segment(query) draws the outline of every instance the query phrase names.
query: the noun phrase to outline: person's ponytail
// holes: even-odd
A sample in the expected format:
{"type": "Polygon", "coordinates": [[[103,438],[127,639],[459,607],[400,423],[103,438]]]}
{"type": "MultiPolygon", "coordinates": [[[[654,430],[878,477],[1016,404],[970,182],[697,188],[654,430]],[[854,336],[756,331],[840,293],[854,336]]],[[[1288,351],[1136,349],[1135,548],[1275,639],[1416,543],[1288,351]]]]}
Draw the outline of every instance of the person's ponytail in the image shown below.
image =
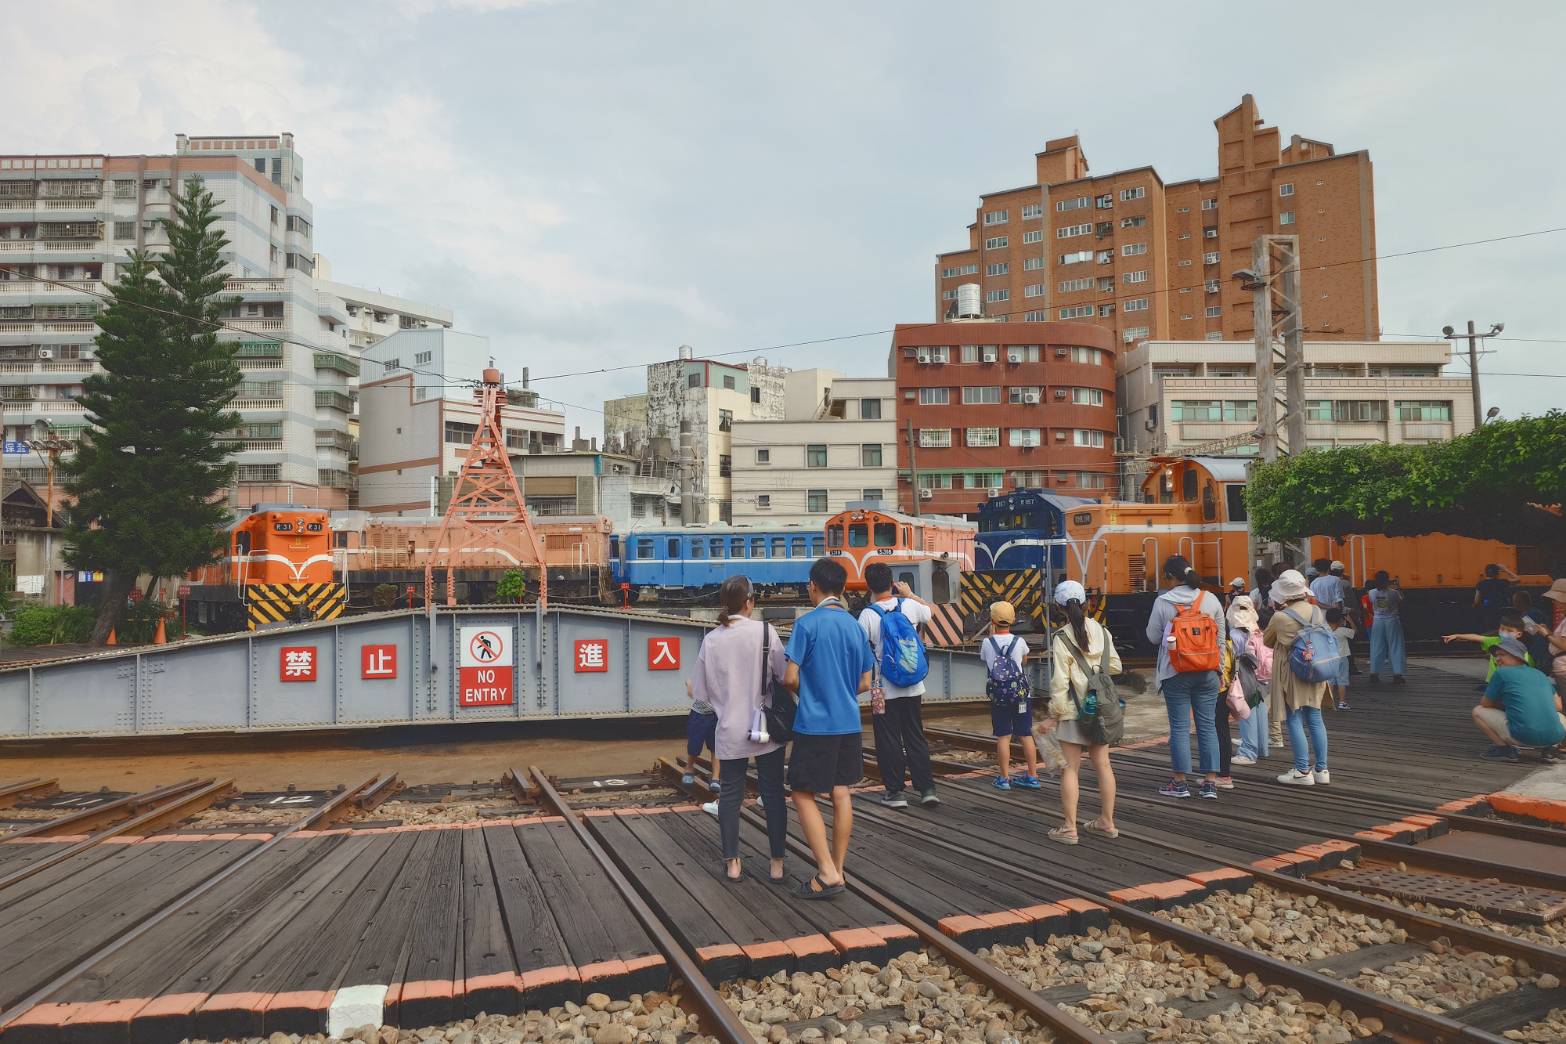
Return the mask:
{"type": "Polygon", "coordinates": [[[1076,640],[1079,649],[1085,653],[1089,650],[1089,644],[1084,607],[1082,602],[1074,598],[1067,601],[1064,606],[1064,611],[1076,640]]]}
{"type": "Polygon", "coordinates": [[[717,622],[724,627],[735,617],[743,613],[746,604],[752,599],[753,591],[751,581],[747,576],[738,574],[726,578],[720,587],[719,594],[720,609],[717,622]]]}
{"type": "Polygon", "coordinates": [[[1182,585],[1195,589],[1201,588],[1201,580],[1199,575],[1195,569],[1191,567],[1187,567],[1181,579],[1182,585]]]}

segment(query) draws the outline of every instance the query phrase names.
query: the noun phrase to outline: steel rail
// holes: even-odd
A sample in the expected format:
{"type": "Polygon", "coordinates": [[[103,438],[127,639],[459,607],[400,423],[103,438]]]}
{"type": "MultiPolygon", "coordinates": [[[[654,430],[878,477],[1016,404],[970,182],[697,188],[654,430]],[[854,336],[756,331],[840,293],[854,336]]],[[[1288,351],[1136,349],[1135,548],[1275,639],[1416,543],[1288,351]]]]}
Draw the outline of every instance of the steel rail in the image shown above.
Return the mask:
{"type": "Polygon", "coordinates": [[[369,812],[373,811],[403,788],[398,773],[385,773],[353,801],[354,806],[361,812],[369,812]]]}
{"type": "Polygon", "coordinates": [[[190,792],[177,795],[139,815],[112,825],[75,843],[61,843],[50,853],[0,877],[0,891],[99,845],[111,838],[139,830],[151,831],[184,818],[211,805],[216,799],[233,790],[234,786],[232,779],[212,783],[190,792]]]}
{"type": "MultiPolygon", "coordinates": [[[[923,943],[965,974],[984,985],[1019,1012],[1033,1019],[1036,1023],[1069,1040],[1085,1044],[1111,1044],[1110,1038],[1068,1013],[1060,1006],[1040,996],[1019,980],[987,961],[881,891],[857,878],[845,874],[845,884],[848,890],[914,932],[923,943]]],[[[789,851],[813,864],[815,859],[809,847],[790,835],[787,840],[789,851]]],[[[675,779],[674,785],[685,791],[678,769],[665,758],[658,764],[675,779]]],[[[758,829],[765,829],[765,820],[752,809],[743,809],[742,815],[758,829]]],[[[697,789],[693,786],[685,793],[694,795],[697,789]]]]}
{"type": "MultiPolygon", "coordinates": [[[[1435,915],[1415,911],[1352,891],[1302,877],[1294,877],[1220,855],[1195,845],[1148,833],[1140,829],[1120,826],[1121,837],[1150,844],[1193,858],[1211,860],[1214,864],[1244,872],[1277,889],[1300,895],[1309,895],[1356,912],[1394,921],[1418,941],[1443,939],[1476,950],[1522,959],[1566,979],[1566,951],[1435,915]]],[[[949,781],[944,785],[1038,815],[1041,807],[1011,795],[994,794],[971,784],[949,781]]]]}
{"type": "Polygon", "coordinates": [[[702,971],[694,955],[681,945],[641,891],[630,874],[600,841],[595,831],[589,829],[539,769],[529,766],[527,773],[542,803],[553,814],[561,817],[596,861],[670,965],[684,982],[703,1029],[726,1044],[754,1044],[756,1039],[702,971]]]}
{"type": "Polygon", "coordinates": [[[966,848],[921,830],[911,820],[865,806],[854,810],[872,822],[918,838],[921,844],[947,850],[988,867],[1002,870],[1106,908],[1114,919],[1195,952],[1217,957],[1232,968],[1248,970],[1271,984],[1288,986],[1308,998],[1327,1005],[1334,1001],[1357,1013],[1371,1011],[1399,1033],[1432,1044],[1453,1044],[1460,1041],[1505,1044],[1506,1038],[1352,987],[1335,979],[1151,914],[1028,867],[966,848]]]}
{"type": "Polygon", "coordinates": [[[0,1013],[0,1036],[8,1025],[37,1004],[46,1001],[62,988],[89,972],[94,965],[115,953],[211,890],[224,882],[293,835],[327,825],[349,808],[353,800],[375,783],[377,777],[372,777],[354,787],[342,790],[300,820],[286,827],[199,882],[104,943],[97,949],[11,1005],[0,1013]]]}
{"type": "Polygon", "coordinates": [[[56,819],[40,821],[30,826],[11,832],[2,840],[9,841],[27,837],[37,837],[71,833],[80,829],[89,829],[103,823],[112,822],[122,815],[135,815],[141,810],[173,797],[213,783],[211,778],[202,780],[193,779],[107,802],[77,811],[56,819]]]}
{"type": "Polygon", "coordinates": [[[520,804],[534,803],[534,796],[524,774],[512,767],[504,773],[501,782],[510,788],[516,801],[520,804]]]}
{"type": "Polygon", "coordinates": [[[44,779],[35,777],[0,786],[0,807],[10,807],[20,800],[47,796],[59,792],[59,787],[56,778],[44,779]]]}

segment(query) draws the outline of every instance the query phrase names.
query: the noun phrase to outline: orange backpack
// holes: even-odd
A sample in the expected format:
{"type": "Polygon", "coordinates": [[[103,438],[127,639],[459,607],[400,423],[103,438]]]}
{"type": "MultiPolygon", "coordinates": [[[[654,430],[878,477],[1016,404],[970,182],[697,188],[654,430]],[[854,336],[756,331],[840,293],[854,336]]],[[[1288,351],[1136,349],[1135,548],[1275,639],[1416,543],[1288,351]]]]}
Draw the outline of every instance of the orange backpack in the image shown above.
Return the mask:
{"type": "Polygon", "coordinates": [[[1197,607],[1203,596],[1199,594],[1196,602],[1179,606],[1171,626],[1169,648],[1170,667],[1177,673],[1184,673],[1219,670],[1221,665],[1217,625],[1213,619],[1197,607]]]}

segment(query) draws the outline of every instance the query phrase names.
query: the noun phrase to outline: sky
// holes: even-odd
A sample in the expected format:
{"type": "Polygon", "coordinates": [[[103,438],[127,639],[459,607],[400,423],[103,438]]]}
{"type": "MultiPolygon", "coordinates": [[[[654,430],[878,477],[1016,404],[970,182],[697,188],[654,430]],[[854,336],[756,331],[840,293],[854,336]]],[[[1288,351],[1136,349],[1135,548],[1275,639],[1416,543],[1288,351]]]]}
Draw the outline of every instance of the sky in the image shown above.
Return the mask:
{"type": "Polygon", "coordinates": [[[1380,307],[1384,339],[1504,321],[1505,335],[1481,361],[1485,401],[1510,417],[1566,403],[1566,137],[1559,133],[1566,95],[1558,44],[1566,35],[1566,3],[1322,2],[1285,9],[1123,0],[1096,13],[1049,2],[676,3],[663,0],[227,0],[157,0],[136,4],[59,0],[6,10],[7,103],[0,106],[0,152],[172,152],[174,135],[295,133],[315,214],[315,242],[338,280],[453,308],[458,328],[487,335],[509,380],[529,366],[539,393],[565,405],[569,425],[600,433],[602,400],[643,389],[645,363],[671,358],[682,343],[702,354],[883,375],[893,324],[932,320],[933,255],[963,246],[979,193],[1031,183],[1033,155],[1047,139],[1077,132],[1095,173],[1153,164],[1167,183],[1215,173],[1215,119],[1251,92],[1269,125],[1372,155],[1380,255],[1562,228],[1561,232],[1380,261],[1380,307]]]}

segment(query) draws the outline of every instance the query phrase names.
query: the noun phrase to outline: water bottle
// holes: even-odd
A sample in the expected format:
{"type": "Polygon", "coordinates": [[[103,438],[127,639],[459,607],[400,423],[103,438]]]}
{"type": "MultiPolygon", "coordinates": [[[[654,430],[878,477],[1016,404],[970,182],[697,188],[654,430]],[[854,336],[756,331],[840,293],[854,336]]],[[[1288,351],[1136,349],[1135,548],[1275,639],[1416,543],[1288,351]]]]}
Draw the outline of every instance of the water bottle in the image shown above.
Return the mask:
{"type": "Polygon", "coordinates": [[[1097,709],[1097,695],[1096,690],[1089,690],[1082,705],[1082,711],[1085,716],[1090,717],[1096,715],[1097,709]]]}

